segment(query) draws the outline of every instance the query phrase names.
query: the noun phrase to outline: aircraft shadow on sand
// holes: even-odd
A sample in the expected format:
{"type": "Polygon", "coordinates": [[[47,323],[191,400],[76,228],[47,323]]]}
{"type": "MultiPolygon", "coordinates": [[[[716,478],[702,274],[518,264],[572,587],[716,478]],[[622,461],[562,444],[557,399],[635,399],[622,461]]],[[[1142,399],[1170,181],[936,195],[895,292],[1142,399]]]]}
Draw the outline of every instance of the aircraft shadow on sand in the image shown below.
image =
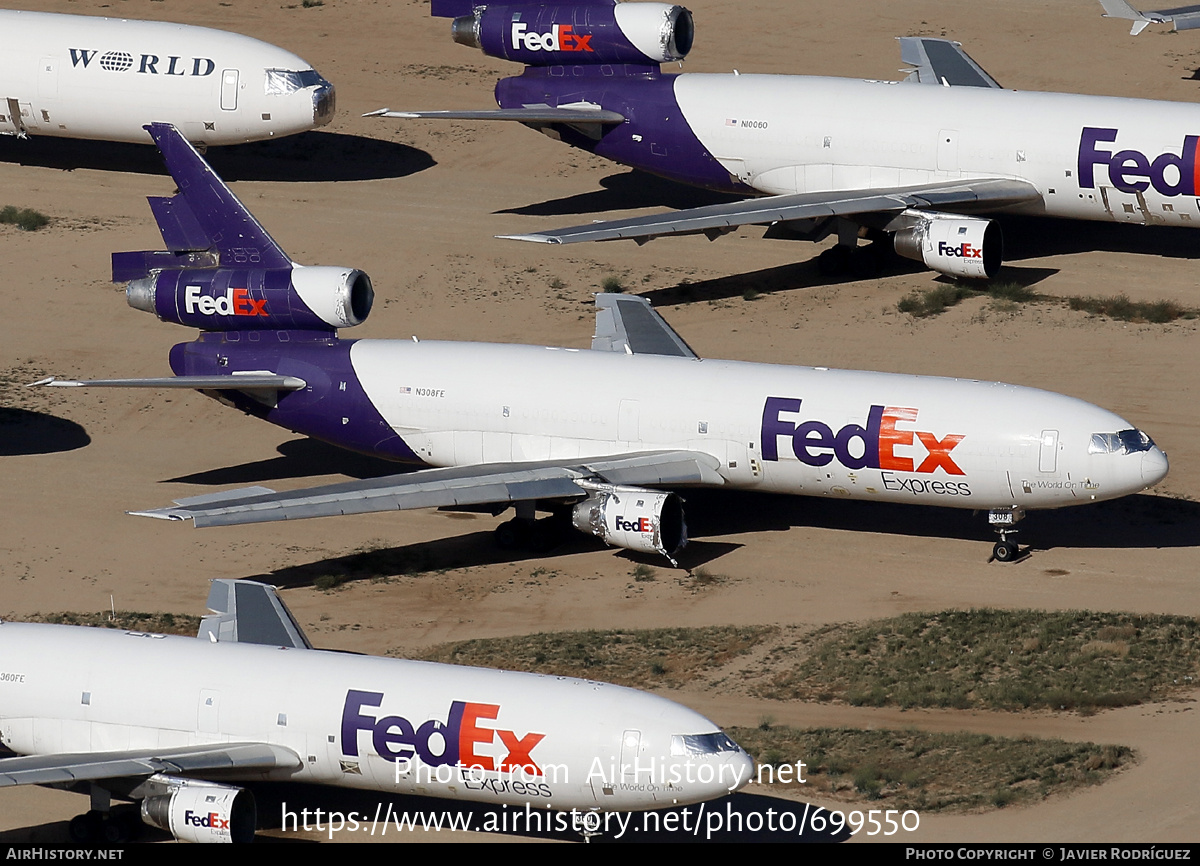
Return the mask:
{"type": "Polygon", "coordinates": [[[304,478],[334,474],[344,475],[356,479],[373,478],[413,471],[420,468],[350,451],[310,438],[283,441],[277,448],[279,457],[199,472],[168,479],[163,483],[184,483],[211,486],[256,484],[284,479],[304,478]]]}
{"type": "MultiPolygon", "coordinates": [[[[1102,251],[1172,258],[1192,259],[1200,258],[1200,246],[1196,243],[1195,229],[1163,226],[1146,226],[1134,224],[1088,222],[1036,217],[1001,216],[997,219],[1003,225],[1006,261],[1102,251]]],[[[1006,266],[999,276],[1002,280],[1010,269],[1006,266]]]]}
{"type": "MultiPolygon", "coordinates": [[[[979,515],[967,510],[868,502],[849,502],[837,499],[759,494],[740,491],[697,490],[687,492],[686,503],[689,536],[693,538],[806,527],[917,537],[991,540],[995,535],[979,515]]],[[[1135,549],[1200,547],[1200,503],[1143,493],[1073,508],[1032,511],[1021,525],[1017,543],[1039,550],[1062,548],[1135,549]]]]}
{"type": "MultiPolygon", "coordinates": [[[[361,823],[356,835],[364,840],[371,836],[371,822],[380,806],[381,824],[390,804],[392,813],[415,817],[419,829],[421,816],[439,815],[448,824],[452,814],[461,825],[467,821],[475,828],[507,819],[510,823],[507,835],[562,841],[583,841],[581,834],[569,829],[559,829],[560,821],[556,819],[549,829],[526,829],[527,809],[484,803],[458,802],[412,795],[393,795],[289,783],[249,784],[259,805],[260,829],[279,829],[285,807],[289,815],[298,815],[302,809],[348,813],[357,812],[361,823]]],[[[848,826],[838,833],[829,828],[819,833],[806,826],[802,835],[798,830],[806,813],[811,817],[819,810],[801,802],[755,794],[739,793],[703,804],[703,814],[719,813],[721,820],[741,825],[742,831],[715,831],[710,840],[716,842],[840,842],[850,838],[848,826]],[[775,813],[775,825],[797,828],[786,833],[781,830],[750,832],[746,825],[758,826],[769,808],[775,813]]],[[[592,843],[663,842],[704,839],[706,822],[701,818],[699,837],[691,835],[702,805],[655,810],[657,817],[650,819],[648,826],[683,825],[683,811],[687,811],[689,823],[687,832],[642,831],[640,813],[633,813],[623,838],[615,838],[617,821],[609,822],[615,832],[591,837],[592,843]]],[[[418,830],[419,838],[434,841],[438,835],[418,830]]],[[[534,807],[534,826],[547,810],[534,807]]],[[[398,833],[394,816],[387,832],[394,838],[398,833]]],[[[344,842],[354,838],[350,831],[342,830],[344,842]]],[[[569,827],[569,812],[561,819],[569,827]]],[[[374,835],[382,836],[382,825],[374,835]]],[[[259,841],[278,841],[260,837],[259,841]]]]}
{"type": "Polygon", "coordinates": [[[0,407],[0,456],[44,454],[73,450],[87,446],[91,440],[85,429],[76,422],[45,413],[22,409],[0,407]]]}
{"type": "MultiPolygon", "coordinates": [[[[320,182],[366,180],[408,176],[434,166],[436,162],[427,152],[407,145],[361,136],[319,131],[311,131],[281,139],[215,148],[207,154],[208,161],[225,180],[320,182]]],[[[158,153],[149,139],[145,145],[64,139],[36,138],[27,141],[0,136],[0,162],[72,170],[80,168],[157,175],[168,174],[158,153]]]]}
{"type": "Polygon", "coordinates": [[[536,216],[561,216],[587,214],[616,210],[650,207],[665,207],[675,209],[684,209],[741,200],[743,196],[714,192],[687,186],[640,171],[632,170],[627,172],[607,176],[599,182],[603,189],[498,211],[497,213],[536,216]]]}

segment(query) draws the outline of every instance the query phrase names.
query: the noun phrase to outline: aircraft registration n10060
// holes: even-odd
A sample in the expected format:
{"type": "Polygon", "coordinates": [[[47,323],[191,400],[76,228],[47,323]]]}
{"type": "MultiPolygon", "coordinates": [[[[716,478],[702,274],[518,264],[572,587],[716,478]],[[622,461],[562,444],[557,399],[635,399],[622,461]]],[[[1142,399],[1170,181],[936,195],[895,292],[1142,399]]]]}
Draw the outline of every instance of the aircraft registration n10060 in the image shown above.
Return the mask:
{"type": "Polygon", "coordinates": [[[714,487],[984,510],[1000,533],[995,558],[1011,561],[1019,550],[1009,536],[1026,511],[1115,499],[1151,486],[1167,475],[1167,458],[1145,433],[1112,412],[1062,394],[994,382],[700,359],[643,298],[616,294],[597,296],[597,326],[591,349],[460,342],[338,339],[336,328],[359,324],[369,313],[374,293],[366,275],[356,269],[295,266],[192,147],[168,126],[150,127],[180,192],[171,198],[149,198],[168,250],[113,254],[113,279],[127,282],[130,305],[202,331],[197,340],[172,347],[169,378],[77,381],[46,379],[36,385],[196,388],[288,429],[361,452],[438,468],[281,494],[261,487],[197,497],[142,514],[209,526],[425,507],[500,512],[514,505],[517,517],[496,529],[501,545],[549,545],[567,525],[626,549],[673,556],[687,540],[680,488],[714,487]],[[539,509],[555,516],[534,523],[539,509]]]}
{"type": "Polygon", "coordinates": [[[120,841],[138,829],[136,815],[110,814],[112,797],[140,802],[141,820],[191,842],[232,842],[252,840],[256,824],[255,797],[236,782],[292,781],[532,808],[544,814],[546,829],[579,829],[547,810],[575,812],[646,810],[696,803],[733,792],[752,780],[753,760],[712,722],[674,701],[634,689],[578,679],[314,650],[273,587],[250,581],[214,580],[197,638],[77,626],[0,622],[0,743],[21,756],[0,759],[0,787],[30,784],[56,786],[91,794],[92,810],[71,822],[76,841],[120,841]]]}
{"type": "Polygon", "coordinates": [[[835,233],[839,244],[822,253],[819,263],[827,273],[845,267],[862,236],[882,242],[866,249],[896,252],[941,273],[964,277],[991,277],[1001,265],[1003,254],[1000,225],[976,214],[996,212],[1200,228],[1196,149],[1200,128],[1200,108],[1193,104],[1004,89],[952,41],[922,37],[901,37],[901,60],[913,69],[903,82],[792,75],[663,73],[659,64],[686,58],[694,39],[691,13],[678,5],[590,0],[550,5],[534,3],[482,4],[472,0],[432,0],[433,15],[453,18],[454,40],[526,66],[522,74],[500,80],[495,89],[496,111],[372,111],[392,117],[517,121],[607,159],[693,186],[758,197],[747,200],[506,237],[548,243],[625,239],[641,242],[666,235],[704,233],[712,240],[744,224],[778,224],[800,238],[817,241],[835,233]]]}
{"type": "Polygon", "coordinates": [[[149,144],[144,125],[156,121],[172,123],[192,142],[205,145],[237,144],[307,131],[328,124],[335,111],[334,87],[302,59],[280,48],[240,34],[181,24],[23,11],[0,11],[0,29],[7,45],[0,55],[0,134],[78,138],[149,144]]]}

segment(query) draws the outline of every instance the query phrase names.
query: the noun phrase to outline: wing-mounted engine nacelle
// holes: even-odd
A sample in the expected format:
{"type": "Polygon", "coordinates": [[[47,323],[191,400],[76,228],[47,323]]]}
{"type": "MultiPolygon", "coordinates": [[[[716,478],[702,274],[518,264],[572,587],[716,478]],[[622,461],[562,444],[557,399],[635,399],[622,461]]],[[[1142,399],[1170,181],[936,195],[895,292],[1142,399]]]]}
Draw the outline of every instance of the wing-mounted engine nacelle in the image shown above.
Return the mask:
{"type": "Polygon", "coordinates": [[[694,31],[691,13],[685,7],[662,3],[615,3],[594,2],[575,5],[481,5],[452,22],[452,37],[456,42],[481,49],[487,55],[535,66],[614,64],[655,64],[682,60],[691,49],[694,31]]]}
{"type": "Polygon", "coordinates": [[[674,555],[687,544],[686,528],[681,500],[676,494],[639,488],[608,485],[594,485],[587,499],[577,504],[572,511],[572,523],[579,531],[597,536],[610,545],[646,553],[657,553],[667,557],[674,564],[674,555]]]}
{"type": "Polygon", "coordinates": [[[253,841],[256,827],[256,805],[252,793],[240,788],[204,781],[156,774],[140,787],[145,792],[141,804],[141,816],[145,823],[168,832],[181,841],[212,843],[247,843],[253,841]]]}
{"type": "Polygon", "coordinates": [[[156,314],[160,319],[208,331],[231,331],[273,329],[333,330],[358,325],[369,316],[374,296],[371,280],[364,272],[351,268],[297,266],[291,269],[239,269],[219,268],[152,271],[149,275],[131,280],[127,288],[127,300],[131,307],[156,314]]]}
{"type": "Polygon", "coordinates": [[[930,214],[909,211],[902,216],[914,220],[913,224],[897,231],[894,236],[894,248],[899,255],[922,262],[931,269],[952,276],[972,278],[991,278],[999,271],[1003,256],[1003,240],[1000,226],[989,220],[965,216],[930,214]]]}

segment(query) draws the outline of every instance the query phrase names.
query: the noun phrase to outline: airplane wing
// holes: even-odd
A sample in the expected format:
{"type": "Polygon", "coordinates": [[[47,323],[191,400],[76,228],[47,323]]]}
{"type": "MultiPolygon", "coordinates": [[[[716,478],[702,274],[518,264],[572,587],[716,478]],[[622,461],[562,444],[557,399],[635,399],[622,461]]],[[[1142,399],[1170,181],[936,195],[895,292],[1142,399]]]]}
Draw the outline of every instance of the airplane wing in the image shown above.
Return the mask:
{"type": "Polygon", "coordinates": [[[300,768],[300,757],[285,747],[262,743],[221,744],[153,750],[24,756],[0,759],[0,787],[35,784],[40,785],[67,785],[81,781],[149,776],[161,773],[175,774],[225,770],[268,770],[284,768],[300,768]]]}
{"type": "Polygon", "coordinates": [[[572,107],[568,106],[552,107],[548,105],[528,106],[516,109],[470,110],[392,111],[386,108],[367,113],[362,117],[381,117],[411,119],[474,120],[491,120],[514,121],[525,123],[558,123],[616,125],[626,121],[624,115],[589,104],[579,103],[572,107]]]}
{"type": "Polygon", "coordinates": [[[226,376],[185,376],[154,378],[95,380],[61,380],[54,377],[49,377],[27,385],[25,387],[64,387],[177,388],[197,390],[280,391],[290,391],[301,390],[307,387],[306,381],[297,377],[279,375],[271,373],[244,373],[236,372],[226,376]]]}
{"type": "Polygon", "coordinates": [[[940,182],[913,187],[790,194],[713,205],[662,214],[595,223],[536,233],[499,236],[506,239],[557,244],[632,238],[641,244],[658,236],[703,233],[713,239],[742,225],[761,224],[837,216],[852,217],[868,214],[899,213],[910,208],[961,211],[993,210],[1020,203],[1040,201],[1041,195],[1033,185],[1024,181],[1000,178],[984,178],[940,182]]]}
{"type": "Polygon", "coordinates": [[[945,39],[922,37],[898,37],[901,47],[901,62],[914,67],[904,81],[943,86],[968,86],[1003,89],[996,81],[962,50],[961,43],[945,39]]]}
{"type": "Polygon", "coordinates": [[[595,296],[597,309],[596,329],[591,346],[592,350],[622,352],[628,354],[652,354],[694,358],[698,357],[684,341],[651,306],[648,300],[642,297],[617,294],[599,294],[595,296]]]}
{"type": "Polygon", "coordinates": [[[1099,0],[1104,10],[1104,17],[1120,18],[1133,21],[1130,34],[1136,36],[1151,23],[1172,23],[1176,31],[1200,28],[1200,6],[1194,5],[1154,11],[1139,11],[1123,0],[1099,0]]]}
{"type": "Polygon", "coordinates": [[[285,492],[256,487],[178,500],[176,506],[129,513],[134,515],[176,520],[192,519],[196,527],[240,524],[419,508],[471,506],[537,500],[581,501],[595,484],[616,484],[648,487],[715,486],[723,484],[718,459],[702,452],[680,451],[641,452],[594,458],[427,469],[398,475],[359,480],[285,492]]]}

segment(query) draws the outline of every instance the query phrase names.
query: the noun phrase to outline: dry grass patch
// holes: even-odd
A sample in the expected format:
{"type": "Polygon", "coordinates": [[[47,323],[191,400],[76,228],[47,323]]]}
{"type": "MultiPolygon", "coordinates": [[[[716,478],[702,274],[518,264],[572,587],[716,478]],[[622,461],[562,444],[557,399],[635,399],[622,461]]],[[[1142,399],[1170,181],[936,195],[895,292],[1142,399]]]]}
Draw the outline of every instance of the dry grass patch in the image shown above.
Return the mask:
{"type": "Polygon", "coordinates": [[[154,613],[118,611],[114,615],[108,611],[93,613],[63,612],[42,614],[38,613],[22,616],[7,616],[5,620],[95,627],[162,634],[196,636],[201,618],[197,616],[166,613],[154,613]]]}
{"type": "Polygon", "coordinates": [[[644,688],[659,686],[679,687],[703,672],[710,671],[746,653],[778,632],[774,626],[711,626],[696,628],[675,628],[544,633],[506,638],[478,639],[444,644],[434,647],[415,657],[430,661],[579,677],[644,688]]]}
{"type": "Polygon", "coordinates": [[[838,625],[822,628],[802,639],[802,660],[777,673],[755,691],[761,696],[773,699],[843,701],[853,705],[1021,710],[1034,708],[1094,710],[1168,698],[1193,687],[1200,658],[1200,622],[1186,617],[1076,611],[1053,612],[984,609],[913,614],[856,625],[838,625]]]}
{"type": "Polygon", "coordinates": [[[967,733],[933,733],[914,730],[803,729],[761,726],[757,728],[727,728],[727,732],[759,762],[776,766],[804,761],[805,784],[787,784],[793,790],[875,808],[917,809],[921,812],[984,810],[1036,802],[1052,795],[1100,783],[1136,760],[1129,747],[1033,738],[1006,738],[967,733]]]}

